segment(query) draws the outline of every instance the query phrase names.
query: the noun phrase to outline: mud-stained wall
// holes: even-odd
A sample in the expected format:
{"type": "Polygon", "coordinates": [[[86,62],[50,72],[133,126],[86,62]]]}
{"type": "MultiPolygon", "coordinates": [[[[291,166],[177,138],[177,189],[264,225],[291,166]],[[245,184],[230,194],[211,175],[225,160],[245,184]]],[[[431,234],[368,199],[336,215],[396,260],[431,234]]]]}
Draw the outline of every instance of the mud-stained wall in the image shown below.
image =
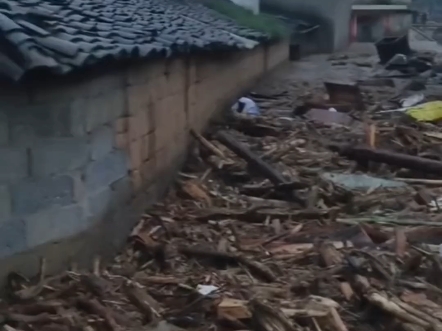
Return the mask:
{"type": "Polygon", "coordinates": [[[105,73],[64,77],[55,82],[18,86],[3,86],[0,92],[0,246],[1,281],[12,270],[31,276],[37,272],[40,258],[45,256],[49,273],[58,271],[72,261],[87,265],[96,254],[105,257],[114,254],[124,242],[128,233],[144,209],[161,197],[184,161],[190,140],[189,129],[201,131],[214,113],[229,105],[265,73],[288,59],[288,44],[282,43],[264,46],[248,51],[156,61],[115,70],[106,69],[105,73]]]}

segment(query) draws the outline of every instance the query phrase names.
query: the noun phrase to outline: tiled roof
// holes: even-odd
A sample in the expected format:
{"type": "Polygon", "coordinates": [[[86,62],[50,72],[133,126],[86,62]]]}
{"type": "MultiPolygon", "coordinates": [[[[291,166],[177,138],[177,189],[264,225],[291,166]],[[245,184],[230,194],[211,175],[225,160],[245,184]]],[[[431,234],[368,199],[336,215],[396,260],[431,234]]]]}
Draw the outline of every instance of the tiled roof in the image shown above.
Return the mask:
{"type": "Polygon", "coordinates": [[[106,60],[118,60],[159,56],[169,56],[175,53],[186,53],[198,50],[214,50],[238,48],[249,48],[251,40],[262,40],[268,38],[264,34],[237,25],[232,21],[201,5],[190,0],[11,0],[0,0],[0,74],[5,75],[14,80],[19,80],[26,72],[36,69],[44,69],[56,74],[65,74],[77,68],[90,66],[106,60]]]}

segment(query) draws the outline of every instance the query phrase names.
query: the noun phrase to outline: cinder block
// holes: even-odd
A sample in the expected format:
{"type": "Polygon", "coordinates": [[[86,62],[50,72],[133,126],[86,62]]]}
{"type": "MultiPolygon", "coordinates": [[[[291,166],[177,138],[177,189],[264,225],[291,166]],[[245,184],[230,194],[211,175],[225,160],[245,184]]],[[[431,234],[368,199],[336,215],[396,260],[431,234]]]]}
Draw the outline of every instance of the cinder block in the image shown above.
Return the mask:
{"type": "Polygon", "coordinates": [[[108,73],[102,73],[96,74],[90,79],[85,83],[87,88],[87,96],[90,97],[96,96],[100,94],[106,93],[112,91],[119,90],[125,87],[126,79],[125,74],[122,70],[118,70],[108,73]]]}
{"type": "Polygon", "coordinates": [[[11,195],[10,197],[9,187],[4,185],[0,185],[0,223],[5,222],[11,218],[12,212],[11,195]]]}
{"type": "Polygon", "coordinates": [[[29,105],[25,107],[17,107],[13,112],[8,112],[9,128],[9,132],[11,140],[11,145],[27,147],[32,145],[36,138],[59,137],[65,137],[73,135],[71,114],[70,113],[70,105],[67,103],[58,103],[54,101],[42,104],[29,105]]]}
{"type": "Polygon", "coordinates": [[[149,85],[150,87],[152,99],[153,102],[157,102],[168,96],[170,92],[169,89],[168,85],[169,83],[168,78],[166,74],[163,74],[163,75],[156,77],[154,81],[149,85]]]}
{"type": "Polygon", "coordinates": [[[151,141],[155,135],[152,133],[146,135],[141,138],[141,155],[142,161],[144,161],[150,158],[151,154],[154,150],[154,146],[153,143],[155,143],[151,141]]]}
{"type": "Polygon", "coordinates": [[[90,141],[91,145],[91,157],[93,161],[99,159],[112,151],[114,146],[114,133],[111,127],[107,125],[105,125],[97,129],[92,132],[90,141]]]}
{"type": "Polygon", "coordinates": [[[163,148],[155,152],[155,171],[156,175],[158,175],[163,172],[170,167],[171,153],[171,148],[169,147],[167,148],[163,148]]]}
{"type": "Polygon", "coordinates": [[[150,183],[155,180],[156,173],[155,170],[156,163],[156,159],[157,158],[153,157],[152,158],[143,162],[140,169],[143,185],[146,185],[150,183]]]}
{"type": "Polygon", "coordinates": [[[128,201],[132,196],[132,185],[131,180],[129,176],[126,176],[116,181],[110,185],[111,188],[113,192],[113,196],[115,197],[115,201],[118,203],[124,203],[128,201]]]}
{"type": "Polygon", "coordinates": [[[157,104],[156,111],[155,126],[156,124],[155,135],[156,143],[157,145],[156,150],[160,149],[166,146],[171,139],[175,136],[176,131],[179,127],[178,122],[181,121],[181,126],[185,120],[185,116],[184,105],[185,99],[183,94],[179,93],[177,94],[168,96],[162,100],[157,104]]]}
{"type": "Polygon", "coordinates": [[[88,116],[86,115],[87,107],[87,99],[79,96],[70,102],[69,104],[67,113],[69,117],[69,131],[71,135],[76,136],[84,136],[87,131],[86,125],[88,116]]]}
{"type": "Polygon", "coordinates": [[[136,114],[128,117],[128,136],[130,141],[137,140],[149,132],[148,117],[148,113],[146,108],[146,111],[139,112],[136,114]]]}
{"type": "Polygon", "coordinates": [[[89,145],[86,137],[82,138],[62,138],[44,139],[38,142],[35,146],[31,148],[31,171],[33,176],[47,176],[61,173],[79,168],[83,166],[88,162],[89,154],[89,145]]]}
{"type": "Polygon", "coordinates": [[[137,191],[142,187],[143,181],[141,174],[139,170],[132,170],[130,173],[130,175],[132,186],[133,191],[137,191]]]}
{"type": "Polygon", "coordinates": [[[12,219],[0,225],[0,258],[2,258],[25,251],[28,248],[27,244],[25,222],[20,219],[12,219]]]}
{"type": "Polygon", "coordinates": [[[165,60],[159,60],[153,62],[141,64],[134,66],[130,67],[127,72],[127,85],[140,85],[148,83],[153,81],[159,76],[164,75],[165,69],[165,60]]]}
{"type": "Polygon", "coordinates": [[[129,115],[134,115],[140,112],[147,111],[148,106],[150,101],[150,93],[153,92],[149,90],[149,86],[146,84],[141,85],[135,85],[127,87],[127,99],[128,105],[127,110],[129,115]]]}
{"type": "Polygon", "coordinates": [[[53,205],[58,205],[63,206],[71,204],[74,202],[74,193],[75,187],[73,177],[66,175],[53,177],[47,177],[39,179],[29,179],[13,185],[11,187],[12,208],[14,215],[21,215],[30,214],[49,207],[53,205]]]}
{"type": "Polygon", "coordinates": [[[88,192],[94,192],[107,186],[121,178],[127,175],[128,167],[128,159],[125,153],[121,151],[115,151],[102,158],[89,164],[86,168],[85,173],[85,182],[88,192]]]}
{"type": "Polygon", "coordinates": [[[86,79],[74,81],[61,78],[56,84],[52,83],[48,84],[43,83],[38,86],[34,86],[30,91],[30,99],[33,104],[42,103],[58,101],[70,101],[76,98],[80,95],[87,96],[88,92],[88,83],[86,79]]]}
{"type": "Polygon", "coordinates": [[[139,169],[141,165],[143,160],[142,155],[142,140],[141,138],[130,142],[129,147],[130,162],[131,166],[130,169],[132,170],[139,169]]]}
{"type": "Polygon", "coordinates": [[[188,80],[189,85],[191,85],[198,82],[197,75],[197,65],[198,61],[197,58],[193,57],[191,57],[188,63],[189,67],[188,70],[188,75],[189,82],[188,80]]]}
{"type": "Polygon", "coordinates": [[[126,81],[125,73],[121,71],[114,71],[107,73],[95,73],[75,79],[68,79],[63,77],[58,79],[58,81],[47,84],[43,84],[36,88],[34,87],[30,92],[30,98],[33,103],[37,103],[58,100],[72,100],[76,98],[80,95],[87,97],[93,97],[111,90],[115,90],[124,86],[126,81]]]}
{"type": "Polygon", "coordinates": [[[87,198],[87,202],[89,209],[89,218],[91,221],[91,223],[94,223],[103,221],[107,213],[111,212],[111,210],[115,207],[114,204],[112,192],[110,186],[102,188],[96,192],[90,193],[87,198]]]}
{"type": "Polygon", "coordinates": [[[119,118],[114,121],[114,128],[116,133],[126,133],[128,130],[128,117],[124,116],[119,118]]]}
{"type": "Polygon", "coordinates": [[[0,182],[6,183],[10,183],[25,178],[28,174],[28,159],[27,152],[25,148],[16,148],[12,147],[8,148],[0,148],[0,182]]]}
{"type": "Polygon", "coordinates": [[[77,101],[79,107],[82,107],[84,110],[83,114],[85,121],[85,131],[90,132],[96,128],[109,122],[112,120],[112,116],[110,112],[104,106],[107,101],[107,95],[102,95],[94,97],[88,98],[77,101]]]}
{"type": "Polygon", "coordinates": [[[117,133],[115,136],[115,142],[116,146],[118,149],[127,150],[129,149],[129,142],[128,133],[117,133]]]}
{"type": "Polygon", "coordinates": [[[86,121],[86,131],[90,132],[97,127],[108,123],[125,114],[126,107],[125,92],[121,89],[115,90],[84,99],[84,114],[86,121]]]}
{"type": "Polygon", "coordinates": [[[52,206],[24,218],[26,230],[26,235],[28,247],[32,248],[42,244],[53,242],[78,234],[87,229],[88,225],[82,206],[75,204],[67,206],[52,206]]]}
{"type": "Polygon", "coordinates": [[[177,58],[167,64],[166,68],[167,92],[169,95],[173,94],[182,93],[185,89],[187,76],[186,67],[186,63],[184,59],[177,58]]]}
{"type": "Polygon", "coordinates": [[[154,131],[156,127],[155,112],[156,114],[156,104],[153,102],[152,101],[149,105],[147,115],[147,125],[148,133],[150,133],[154,131]]]}

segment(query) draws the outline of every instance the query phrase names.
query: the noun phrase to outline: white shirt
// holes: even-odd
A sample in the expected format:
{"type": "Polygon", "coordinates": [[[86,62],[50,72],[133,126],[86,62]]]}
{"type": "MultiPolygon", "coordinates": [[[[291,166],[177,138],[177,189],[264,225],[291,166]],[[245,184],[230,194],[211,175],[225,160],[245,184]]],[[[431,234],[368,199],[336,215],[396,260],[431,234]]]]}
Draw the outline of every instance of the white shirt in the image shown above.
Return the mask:
{"type": "Polygon", "coordinates": [[[255,116],[259,116],[261,113],[259,108],[254,101],[249,98],[245,97],[241,97],[232,107],[233,111],[238,113],[250,115],[255,116]],[[239,104],[240,102],[244,104],[244,107],[240,113],[239,111],[239,104]]]}

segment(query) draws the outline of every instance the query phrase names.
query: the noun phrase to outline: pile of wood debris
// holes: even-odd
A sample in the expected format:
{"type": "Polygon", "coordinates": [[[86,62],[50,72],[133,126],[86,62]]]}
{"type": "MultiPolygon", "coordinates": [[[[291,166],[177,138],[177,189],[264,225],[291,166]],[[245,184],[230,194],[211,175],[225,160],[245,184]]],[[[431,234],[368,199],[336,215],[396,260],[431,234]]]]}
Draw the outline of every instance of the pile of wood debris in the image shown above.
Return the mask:
{"type": "MultiPolygon", "coordinates": [[[[390,115],[388,120],[374,116],[377,106],[362,112],[331,112],[326,117],[324,111],[309,112],[305,104],[297,118],[290,118],[268,111],[259,118],[235,118],[212,126],[211,135],[202,136],[192,131],[196,147],[168,197],[146,213],[129,238],[126,250],[109,266],[103,267],[98,259],[92,272],[68,271],[58,276],[44,277],[44,262],[38,282],[30,282],[18,275],[11,275],[7,298],[2,305],[1,320],[4,330],[113,330],[249,330],[272,331],[307,330],[317,331],[376,330],[396,330],[413,331],[442,329],[442,265],[439,254],[442,232],[438,199],[442,194],[440,147],[442,132],[437,125],[416,123],[402,116],[390,115]]],[[[272,95],[253,95],[262,108],[280,106],[288,97],[286,92],[272,95]]],[[[343,109],[336,100],[332,107],[343,109]]]]}

